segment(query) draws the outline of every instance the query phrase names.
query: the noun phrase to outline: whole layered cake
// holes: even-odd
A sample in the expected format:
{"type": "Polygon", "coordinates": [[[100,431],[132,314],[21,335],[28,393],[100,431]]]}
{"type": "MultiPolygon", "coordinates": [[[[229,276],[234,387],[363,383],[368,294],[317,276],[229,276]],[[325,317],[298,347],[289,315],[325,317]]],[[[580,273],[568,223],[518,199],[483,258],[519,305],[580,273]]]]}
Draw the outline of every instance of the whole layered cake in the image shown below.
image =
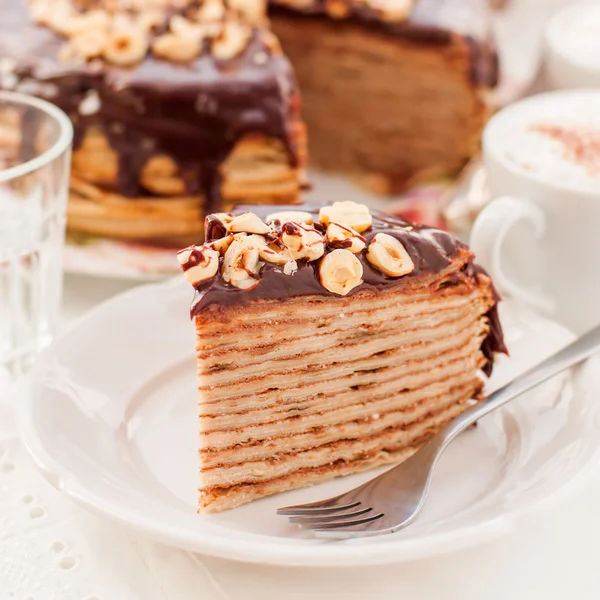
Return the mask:
{"type": "Polygon", "coordinates": [[[75,125],[75,133],[68,223],[71,231],[137,239],[178,238],[200,235],[204,214],[225,208],[233,202],[295,202],[300,187],[305,156],[304,128],[300,120],[298,95],[293,73],[274,35],[267,28],[262,0],[144,0],[3,0],[0,4],[0,87],[31,93],[54,102],[68,113],[75,125]]]}
{"type": "Polygon", "coordinates": [[[475,263],[469,248],[445,232],[368,211],[368,207],[345,201],[319,208],[241,207],[234,212],[209,215],[206,225],[206,243],[181,250],[178,255],[185,276],[196,290],[191,312],[195,324],[199,399],[200,512],[221,511],[268,495],[406,459],[448,421],[481,398],[484,383],[479,371],[491,374],[495,352],[506,352],[496,308],[498,298],[490,278],[475,263]]]}

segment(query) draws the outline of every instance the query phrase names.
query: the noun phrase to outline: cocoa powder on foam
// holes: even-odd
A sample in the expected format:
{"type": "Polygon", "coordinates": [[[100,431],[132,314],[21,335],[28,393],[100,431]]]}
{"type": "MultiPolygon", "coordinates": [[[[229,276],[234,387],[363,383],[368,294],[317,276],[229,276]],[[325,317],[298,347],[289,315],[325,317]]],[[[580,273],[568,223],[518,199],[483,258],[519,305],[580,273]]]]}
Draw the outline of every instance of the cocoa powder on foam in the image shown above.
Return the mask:
{"type": "Polygon", "coordinates": [[[596,175],[600,174],[600,129],[594,128],[587,128],[583,126],[569,128],[560,126],[545,124],[535,124],[528,127],[529,131],[542,134],[561,143],[563,147],[563,155],[565,159],[584,168],[591,175],[596,175]]]}

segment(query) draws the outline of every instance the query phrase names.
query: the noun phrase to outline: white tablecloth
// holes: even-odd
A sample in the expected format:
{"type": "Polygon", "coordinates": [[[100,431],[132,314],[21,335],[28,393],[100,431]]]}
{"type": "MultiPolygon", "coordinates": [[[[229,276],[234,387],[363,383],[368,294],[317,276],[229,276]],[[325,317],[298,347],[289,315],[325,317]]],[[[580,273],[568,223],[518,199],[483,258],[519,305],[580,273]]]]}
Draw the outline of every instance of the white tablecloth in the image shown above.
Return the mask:
{"type": "MultiPolygon", "coordinates": [[[[501,539],[450,555],[391,566],[360,569],[306,569],[266,567],[233,563],[225,560],[192,555],[137,538],[128,531],[81,510],[46,483],[35,470],[16,437],[11,415],[16,396],[0,405],[0,600],[305,600],[330,599],[475,600],[597,600],[600,596],[600,479],[572,494],[570,499],[527,518],[501,539]]],[[[130,287],[127,283],[67,276],[63,327],[101,300],[130,287]]]]}

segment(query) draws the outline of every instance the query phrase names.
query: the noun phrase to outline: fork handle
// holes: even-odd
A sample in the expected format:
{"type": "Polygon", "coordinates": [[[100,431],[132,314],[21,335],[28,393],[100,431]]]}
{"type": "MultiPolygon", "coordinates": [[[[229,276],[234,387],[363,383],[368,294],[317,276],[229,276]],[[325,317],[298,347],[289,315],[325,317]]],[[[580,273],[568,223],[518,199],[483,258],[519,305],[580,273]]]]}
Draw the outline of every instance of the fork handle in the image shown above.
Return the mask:
{"type": "Polygon", "coordinates": [[[564,370],[584,360],[600,350],[600,324],[561,350],[519,376],[452,420],[432,438],[433,445],[438,447],[438,452],[442,451],[458,434],[484,416],[502,406],[528,390],[549,379],[564,370]]]}

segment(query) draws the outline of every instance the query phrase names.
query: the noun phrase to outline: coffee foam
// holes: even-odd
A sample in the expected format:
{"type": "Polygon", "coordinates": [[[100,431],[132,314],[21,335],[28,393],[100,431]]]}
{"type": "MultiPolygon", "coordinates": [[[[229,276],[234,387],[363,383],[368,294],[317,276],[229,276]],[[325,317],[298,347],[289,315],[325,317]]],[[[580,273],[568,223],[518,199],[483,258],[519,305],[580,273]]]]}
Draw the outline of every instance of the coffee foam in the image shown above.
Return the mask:
{"type": "Polygon", "coordinates": [[[551,183],[581,191],[596,193],[600,192],[600,91],[588,93],[584,92],[564,92],[545,94],[527,99],[509,107],[497,115],[492,121],[486,134],[485,145],[493,154],[523,173],[551,183]]]}

